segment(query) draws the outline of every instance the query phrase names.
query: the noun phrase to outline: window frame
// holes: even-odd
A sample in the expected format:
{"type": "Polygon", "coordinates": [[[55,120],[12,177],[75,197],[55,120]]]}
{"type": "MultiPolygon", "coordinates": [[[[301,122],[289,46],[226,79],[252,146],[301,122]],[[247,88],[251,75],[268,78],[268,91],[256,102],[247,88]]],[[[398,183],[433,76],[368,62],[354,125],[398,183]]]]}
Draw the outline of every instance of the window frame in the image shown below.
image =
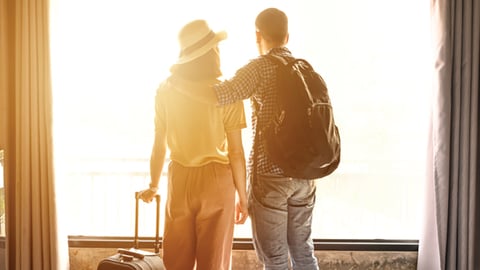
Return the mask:
{"type": "MultiPolygon", "coordinates": [[[[377,251],[414,252],[418,252],[418,240],[398,240],[378,239],[374,240],[366,239],[313,239],[314,246],[314,250],[319,251],[329,250],[332,251],[377,251]]],[[[134,238],[132,237],[112,237],[90,236],[68,236],[68,246],[71,248],[128,248],[132,247],[134,238]]],[[[233,245],[233,250],[254,250],[253,242],[251,238],[234,238],[233,245]]],[[[139,237],[138,248],[143,249],[153,248],[155,237],[139,237]]],[[[160,238],[160,249],[162,246],[162,238],[160,238]]],[[[0,248],[2,243],[0,237],[0,248]]]]}

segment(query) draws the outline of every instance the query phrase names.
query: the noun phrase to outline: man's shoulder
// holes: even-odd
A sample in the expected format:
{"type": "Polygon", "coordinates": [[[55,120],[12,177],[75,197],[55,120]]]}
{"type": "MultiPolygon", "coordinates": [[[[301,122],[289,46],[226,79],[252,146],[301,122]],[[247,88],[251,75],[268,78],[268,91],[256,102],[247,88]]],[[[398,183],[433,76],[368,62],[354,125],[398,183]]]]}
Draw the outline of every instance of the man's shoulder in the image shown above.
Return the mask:
{"type": "Polygon", "coordinates": [[[275,58],[280,58],[284,59],[288,61],[295,59],[295,58],[289,50],[285,47],[281,47],[279,48],[273,48],[265,54],[258,56],[257,58],[252,61],[254,61],[259,65],[263,65],[263,67],[267,67],[268,68],[276,65],[276,61],[272,61],[272,56],[277,57],[275,58]]]}
{"type": "Polygon", "coordinates": [[[242,73],[251,74],[251,72],[261,72],[269,68],[272,63],[271,63],[265,55],[259,55],[258,57],[252,58],[240,69],[239,69],[237,73],[242,73]]]}
{"type": "Polygon", "coordinates": [[[266,54],[271,54],[279,56],[288,57],[293,57],[293,56],[290,50],[286,47],[276,47],[278,48],[273,48],[266,54]]]}
{"type": "Polygon", "coordinates": [[[263,56],[261,55],[257,56],[253,58],[250,58],[243,67],[244,69],[247,68],[253,68],[258,67],[258,66],[263,64],[265,60],[263,56]]]}

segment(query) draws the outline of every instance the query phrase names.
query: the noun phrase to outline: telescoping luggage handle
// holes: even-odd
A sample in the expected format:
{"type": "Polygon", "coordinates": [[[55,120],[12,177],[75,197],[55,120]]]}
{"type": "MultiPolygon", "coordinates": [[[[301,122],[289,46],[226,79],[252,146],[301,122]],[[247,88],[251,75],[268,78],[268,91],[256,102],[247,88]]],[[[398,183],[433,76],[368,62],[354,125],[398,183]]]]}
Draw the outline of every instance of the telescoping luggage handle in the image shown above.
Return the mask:
{"type": "MultiPolygon", "coordinates": [[[[155,197],[156,205],[156,225],[155,240],[154,247],[155,253],[159,254],[160,246],[159,236],[160,218],[160,195],[156,193],[155,197]]],[[[135,192],[135,225],[134,244],[134,248],[137,249],[139,248],[138,223],[139,225],[139,204],[140,196],[141,192],[135,192]]]]}

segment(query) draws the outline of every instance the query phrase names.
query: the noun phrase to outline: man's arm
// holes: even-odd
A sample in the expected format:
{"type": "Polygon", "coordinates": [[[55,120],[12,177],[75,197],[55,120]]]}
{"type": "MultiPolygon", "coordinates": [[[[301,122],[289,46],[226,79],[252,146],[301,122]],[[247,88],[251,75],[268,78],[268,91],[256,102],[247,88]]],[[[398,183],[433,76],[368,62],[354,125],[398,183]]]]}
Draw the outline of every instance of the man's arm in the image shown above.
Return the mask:
{"type": "Polygon", "coordinates": [[[157,191],[165,159],[167,145],[166,142],[166,135],[162,132],[156,132],[150,160],[150,172],[151,180],[149,188],[141,192],[140,198],[146,202],[151,202],[153,199],[157,191]]]}
{"type": "Polygon", "coordinates": [[[235,185],[237,194],[237,200],[235,208],[235,224],[243,224],[246,220],[248,216],[247,198],[246,187],[246,169],[245,158],[243,148],[241,129],[233,131],[227,132],[228,150],[230,163],[232,170],[235,185]]]}

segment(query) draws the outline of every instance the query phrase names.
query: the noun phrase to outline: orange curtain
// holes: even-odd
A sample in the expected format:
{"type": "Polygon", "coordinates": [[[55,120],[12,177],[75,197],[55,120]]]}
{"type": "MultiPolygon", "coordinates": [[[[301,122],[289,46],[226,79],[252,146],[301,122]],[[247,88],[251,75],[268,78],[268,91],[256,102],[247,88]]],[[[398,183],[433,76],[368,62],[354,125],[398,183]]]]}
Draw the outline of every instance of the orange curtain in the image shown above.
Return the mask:
{"type": "Polygon", "coordinates": [[[1,92],[1,134],[0,147],[5,148],[6,205],[7,241],[6,239],[7,257],[7,269],[23,269],[27,270],[43,269],[48,270],[59,269],[58,242],[56,223],[56,213],[52,148],[52,106],[50,68],[49,37],[49,0],[0,0],[0,23],[2,32],[0,44],[1,92]]]}

